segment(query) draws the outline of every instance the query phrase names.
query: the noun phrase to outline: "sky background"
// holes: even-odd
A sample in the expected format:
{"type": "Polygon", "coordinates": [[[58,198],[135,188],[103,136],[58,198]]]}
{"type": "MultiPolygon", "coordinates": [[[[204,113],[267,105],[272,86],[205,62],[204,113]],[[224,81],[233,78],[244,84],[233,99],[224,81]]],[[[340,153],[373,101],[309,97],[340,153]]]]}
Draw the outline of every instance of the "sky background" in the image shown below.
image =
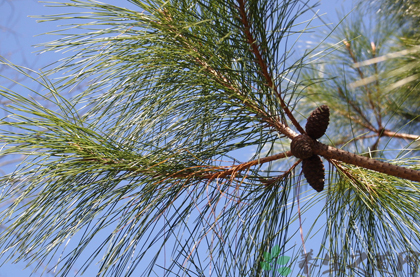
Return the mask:
{"type": "MultiPolygon", "coordinates": [[[[45,3],[41,3],[34,0],[0,0],[0,55],[1,55],[15,64],[22,65],[35,70],[39,70],[43,67],[56,61],[64,54],[60,53],[48,53],[40,55],[37,52],[42,48],[34,48],[34,45],[52,40],[55,37],[47,36],[39,36],[39,34],[58,29],[57,22],[37,23],[35,18],[27,17],[30,15],[54,14],[68,12],[62,8],[45,7],[45,3]]],[[[334,25],[338,23],[337,11],[344,13],[350,12],[352,8],[352,1],[347,1],[323,0],[317,9],[322,17],[326,22],[330,22],[334,25]]],[[[23,263],[14,264],[8,263],[0,267],[0,277],[26,277],[31,275],[33,267],[25,268],[23,263]]],[[[319,40],[319,38],[309,34],[301,36],[296,56],[309,44],[313,45],[313,42],[319,40]]],[[[320,249],[317,238],[308,239],[306,246],[307,251],[313,248],[315,253],[320,249]]],[[[320,204],[308,213],[305,214],[303,220],[310,219],[317,216],[322,206],[320,204]]],[[[129,8],[134,6],[123,0],[103,0],[107,3],[124,6],[129,8]]],[[[94,276],[97,271],[97,267],[92,267],[84,276],[94,276]]],[[[7,166],[0,167],[0,174],[10,172],[11,168],[7,166]]],[[[14,76],[12,72],[4,71],[0,73],[13,78],[14,76]]],[[[302,244],[301,243],[299,234],[294,241],[298,245],[302,244]]],[[[32,276],[40,276],[40,271],[39,271],[32,276]]],[[[302,18],[302,21],[312,16],[308,13],[307,18],[302,18]]],[[[47,274],[44,276],[55,276],[52,274],[47,274]]],[[[321,25],[318,20],[316,25],[321,25]]],[[[290,276],[296,276],[293,272],[290,276]]],[[[66,2],[58,0],[57,2],[66,2]]]]}

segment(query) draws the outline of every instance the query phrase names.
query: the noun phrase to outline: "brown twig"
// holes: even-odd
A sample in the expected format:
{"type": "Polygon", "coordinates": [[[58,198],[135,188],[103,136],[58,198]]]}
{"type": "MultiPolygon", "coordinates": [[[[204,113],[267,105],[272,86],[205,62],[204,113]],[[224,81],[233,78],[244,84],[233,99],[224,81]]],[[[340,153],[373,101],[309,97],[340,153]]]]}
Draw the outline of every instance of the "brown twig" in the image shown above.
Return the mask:
{"type": "Polygon", "coordinates": [[[412,140],[416,140],[420,138],[420,136],[418,135],[409,134],[403,133],[394,132],[389,130],[383,130],[382,135],[383,136],[399,138],[412,140]]]}
{"type": "Polygon", "coordinates": [[[221,172],[211,173],[205,175],[199,176],[202,178],[214,179],[217,178],[224,178],[229,175],[235,174],[237,172],[256,165],[261,164],[288,157],[292,156],[291,150],[286,152],[274,155],[255,160],[248,162],[240,164],[241,165],[234,166],[227,170],[221,172]]]}
{"type": "Polygon", "coordinates": [[[248,20],[248,16],[246,12],[244,0],[238,0],[239,7],[239,12],[241,16],[241,21],[244,27],[244,32],[249,44],[250,44],[252,51],[256,58],[256,62],[259,66],[261,68],[262,74],[267,82],[267,86],[272,89],[273,89],[279,100],[282,108],[286,114],[298,131],[302,134],[306,134],[305,130],[301,127],[285,103],[283,97],[282,99],[281,94],[278,90],[276,85],[274,84],[273,79],[268,71],[267,62],[263,58],[260,51],[259,46],[257,42],[252,35],[251,30],[250,24],[248,20]]]}
{"type": "Polygon", "coordinates": [[[294,168],[300,163],[302,162],[302,159],[300,159],[297,161],[283,174],[274,178],[273,178],[266,180],[262,179],[261,182],[267,187],[276,182],[284,178],[289,175],[294,168]]]}
{"type": "Polygon", "coordinates": [[[379,129],[381,130],[377,131],[373,134],[355,137],[350,139],[346,138],[343,139],[339,141],[332,143],[336,146],[345,144],[349,142],[357,140],[368,139],[378,137],[385,137],[398,138],[410,140],[415,140],[420,139],[420,136],[418,135],[404,133],[394,132],[389,130],[383,129],[379,129]]]}

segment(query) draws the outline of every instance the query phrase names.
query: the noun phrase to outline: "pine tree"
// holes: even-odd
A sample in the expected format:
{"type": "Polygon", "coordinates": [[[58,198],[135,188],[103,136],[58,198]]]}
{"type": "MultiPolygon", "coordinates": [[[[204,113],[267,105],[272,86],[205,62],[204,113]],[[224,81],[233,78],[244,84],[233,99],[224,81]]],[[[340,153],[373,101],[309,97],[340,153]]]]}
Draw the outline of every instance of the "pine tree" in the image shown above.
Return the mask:
{"type": "MultiPolygon", "coordinates": [[[[277,245],[276,256],[287,251],[291,223],[318,200],[326,202],[322,215],[327,217],[324,239],[327,253],[342,253],[341,272],[334,272],[334,276],[356,274],[352,267],[354,250],[365,251],[368,257],[367,272],[375,275],[376,255],[388,251],[418,251],[420,237],[418,216],[420,171],[415,119],[398,128],[400,113],[387,114],[391,103],[403,108],[406,102],[384,97],[391,93],[385,89],[394,78],[368,83],[366,77],[383,72],[376,63],[368,67],[355,67],[353,76],[345,74],[354,63],[377,57],[389,39],[388,32],[381,33],[383,40],[370,44],[358,25],[350,34],[340,34],[343,46],[335,52],[339,57],[337,65],[324,63],[324,72],[341,75],[321,76],[319,68],[311,69],[313,49],[296,62],[291,62],[292,49],[288,44],[289,36],[300,32],[299,16],[313,8],[297,0],[278,1],[212,0],[131,1],[139,10],[133,10],[93,1],[75,0],[67,3],[49,3],[54,6],[80,8],[89,13],[43,16],[45,21],[73,18],[83,21],[58,32],[62,37],[44,45],[46,51],[76,50],[76,54],[69,55],[44,74],[1,61],[44,88],[36,93],[49,104],[45,105],[8,89],[0,89],[0,95],[14,103],[4,108],[9,115],[1,121],[2,155],[23,154],[28,157],[14,172],[2,177],[3,190],[0,201],[7,205],[0,218],[8,228],[0,237],[3,256],[39,265],[61,251],[69,238],[82,232],[78,246],[64,254],[57,268],[57,276],[69,275],[74,263],[101,232],[114,229],[95,249],[80,272],[100,260],[99,276],[131,276],[139,266],[148,277],[159,267],[164,267],[166,276],[245,276],[262,276],[271,274],[263,269],[265,253],[277,245]],[[298,196],[304,192],[306,181],[318,191],[306,207],[299,207],[298,196]],[[67,100],[62,93],[85,81],[90,81],[84,92],[67,100]],[[234,153],[252,149],[256,152],[248,161],[238,161],[234,153]],[[393,157],[387,154],[398,138],[405,144],[393,157]],[[169,250],[172,259],[163,265],[156,260],[169,250]],[[372,139],[376,142],[368,152],[361,146],[372,139]],[[61,79],[52,81],[48,76],[56,73],[65,73],[61,79]]],[[[391,272],[400,273],[395,263],[391,272]]],[[[395,262],[399,257],[394,254],[389,258],[395,262]]]]}

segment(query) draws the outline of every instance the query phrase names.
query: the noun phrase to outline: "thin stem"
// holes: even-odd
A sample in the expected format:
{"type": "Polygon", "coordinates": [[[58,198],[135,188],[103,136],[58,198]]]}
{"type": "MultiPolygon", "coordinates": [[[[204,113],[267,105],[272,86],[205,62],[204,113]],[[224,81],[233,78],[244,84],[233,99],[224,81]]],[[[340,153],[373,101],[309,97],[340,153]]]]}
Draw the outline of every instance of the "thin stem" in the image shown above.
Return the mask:
{"type": "Polygon", "coordinates": [[[360,140],[372,138],[378,137],[378,135],[376,132],[375,134],[360,136],[349,139],[350,138],[344,138],[338,141],[336,141],[332,144],[335,146],[337,146],[350,143],[350,142],[360,140]]]}
{"type": "Polygon", "coordinates": [[[267,63],[263,58],[260,52],[259,46],[257,42],[254,38],[251,32],[250,25],[248,20],[248,16],[245,9],[245,4],[243,0],[238,0],[239,6],[239,11],[241,16],[241,20],[244,26],[244,32],[247,39],[249,43],[256,58],[256,62],[260,67],[263,75],[267,82],[267,86],[272,89],[273,89],[275,93],[280,101],[280,105],[285,112],[288,117],[292,122],[293,124],[301,134],[306,134],[305,130],[299,124],[285,103],[280,93],[277,88],[274,84],[273,80],[268,70],[267,63]]]}
{"type": "Polygon", "coordinates": [[[355,103],[346,95],[344,93],[340,87],[338,87],[338,93],[347,100],[345,101],[348,102],[351,106],[361,117],[365,123],[364,123],[361,121],[351,117],[351,115],[346,115],[347,117],[352,119],[353,121],[357,122],[364,127],[372,131],[376,131],[376,129],[365,116],[359,107],[360,106],[356,103],[355,103]]]}
{"type": "Polygon", "coordinates": [[[264,185],[268,187],[269,186],[275,182],[276,182],[284,178],[289,175],[292,171],[298,164],[302,162],[302,159],[300,159],[297,161],[283,174],[274,178],[267,180],[262,179],[261,182],[265,184],[264,185]]]}
{"type": "MultiPolygon", "coordinates": [[[[378,126],[379,128],[383,128],[382,123],[382,114],[381,107],[382,106],[378,105],[374,107],[377,109],[377,114],[378,126]]],[[[376,91],[376,97],[380,95],[381,95],[379,88],[379,78],[377,78],[375,83],[376,91]]],[[[376,58],[376,47],[374,42],[371,42],[372,53],[372,57],[375,58],[376,58]]],[[[377,63],[376,63],[372,66],[374,66],[375,74],[377,76],[379,76],[379,72],[377,63]]]]}
{"type": "Polygon", "coordinates": [[[293,156],[290,150],[286,152],[274,155],[255,160],[240,164],[236,166],[234,166],[227,170],[221,172],[211,173],[200,177],[204,178],[208,178],[210,179],[219,178],[223,178],[229,175],[234,175],[236,171],[237,172],[255,165],[262,164],[269,162],[287,157],[293,156]]]}
{"type": "Polygon", "coordinates": [[[377,131],[374,134],[355,137],[350,139],[349,138],[345,138],[341,140],[332,143],[336,146],[340,145],[347,144],[352,141],[353,141],[372,138],[379,137],[388,137],[406,139],[411,140],[415,140],[420,139],[420,136],[418,135],[403,133],[395,132],[384,129],[377,131]]]}
{"type": "Polygon", "coordinates": [[[384,136],[400,138],[412,140],[416,140],[420,138],[420,136],[418,135],[408,134],[404,133],[400,133],[387,130],[385,130],[382,132],[382,136],[384,136]]]}
{"type": "MultiPolygon", "coordinates": [[[[371,108],[374,112],[375,116],[379,125],[380,121],[380,120],[378,116],[378,113],[374,104],[372,100],[372,93],[370,89],[368,87],[366,83],[364,86],[366,91],[368,95],[369,105],[370,103],[371,108]]],[[[344,41],[345,46],[349,53],[349,54],[353,61],[353,63],[357,63],[358,61],[355,56],[352,50],[351,51],[351,46],[350,42],[346,41],[344,41]]],[[[355,69],[358,73],[361,79],[364,79],[364,75],[360,68],[360,67],[355,68],[355,69]]]]}

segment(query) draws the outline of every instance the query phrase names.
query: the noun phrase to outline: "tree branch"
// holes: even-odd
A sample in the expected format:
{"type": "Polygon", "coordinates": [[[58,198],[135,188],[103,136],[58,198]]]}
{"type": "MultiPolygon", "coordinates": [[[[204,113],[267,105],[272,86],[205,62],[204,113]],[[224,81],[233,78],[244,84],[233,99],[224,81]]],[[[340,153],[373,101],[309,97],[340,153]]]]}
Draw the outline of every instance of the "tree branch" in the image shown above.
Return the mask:
{"type": "Polygon", "coordinates": [[[293,156],[290,150],[286,152],[274,155],[255,160],[240,164],[241,165],[234,166],[231,168],[227,170],[220,172],[213,173],[202,176],[202,177],[211,179],[218,178],[223,178],[229,175],[233,175],[234,173],[249,167],[269,162],[287,157],[293,156]]]}
{"type": "MultiPolygon", "coordinates": [[[[182,41],[179,42],[185,47],[186,46],[194,52],[200,55],[200,57],[194,57],[195,62],[196,62],[206,69],[206,71],[212,75],[215,81],[222,85],[228,90],[233,91],[237,96],[243,97],[244,95],[239,89],[232,85],[230,80],[225,76],[221,73],[212,67],[205,61],[205,57],[202,57],[199,50],[188,41],[189,40],[180,33],[175,26],[166,23],[158,22],[160,24],[167,24],[170,28],[171,31],[177,34],[176,37],[179,37],[182,41]]],[[[269,114],[260,108],[249,101],[244,100],[243,104],[249,108],[259,116],[262,120],[275,128],[280,133],[285,135],[291,139],[298,135],[285,124],[273,119],[269,114]]],[[[172,17],[164,10],[160,10],[160,12],[168,22],[172,22],[172,17]]],[[[281,98],[282,104],[283,109],[287,110],[294,119],[287,107],[284,103],[281,98]]]]}
{"type": "Polygon", "coordinates": [[[414,181],[420,182],[420,171],[414,170],[400,166],[393,165],[389,163],[361,156],[339,149],[320,143],[316,141],[313,146],[313,152],[324,157],[325,158],[338,160],[350,164],[362,167],[379,172],[384,173],[389,175],[406,179],[414,181]]]}
{"type": "Polygon", "coordinates": [[[244,32],[247,39],[249,43],[256,58],[256,61],[260,67],[263,75],[267,82],[267,86],[272,89],[273,89],[275,93],[280,101],[280,105],[286,114],[298,131],[302,134],[306,134],[305,130],[299,124],[285,103],[281,95],[273,81],[272,77],[268,71],[267,63],[263,58],[260,51],[259,46],[257,42],[252,35],[250,25],[248,20],[248,16],[245,9],[245,4],[243,0],[238,0],[239,6],[239,10],[244,28],[244,32]]]}
{"type": "Polygon", "coordinates": [[[369,135],[360,136],[352,138],[345,138],[341,140],[337,141],[333,143],[335,146],[349,143],[351,141],[366,139],[368,139],[378,137],[388,137],[406,139],[411,140],[415,140],[420,139],[420,136],[418,135],[404,133],[394,132],[389,130],[383,129],[378,131],[373,134],[369,135]]]}
{"type": "Polygon", "coordinates": [[[400,133],[387,130],[384,130],[382,134],[382,136],[393,137],[405,139],[414,140],[420,139],[420,136],[418,135],[408,134],[404,133],[400,133]]]}

